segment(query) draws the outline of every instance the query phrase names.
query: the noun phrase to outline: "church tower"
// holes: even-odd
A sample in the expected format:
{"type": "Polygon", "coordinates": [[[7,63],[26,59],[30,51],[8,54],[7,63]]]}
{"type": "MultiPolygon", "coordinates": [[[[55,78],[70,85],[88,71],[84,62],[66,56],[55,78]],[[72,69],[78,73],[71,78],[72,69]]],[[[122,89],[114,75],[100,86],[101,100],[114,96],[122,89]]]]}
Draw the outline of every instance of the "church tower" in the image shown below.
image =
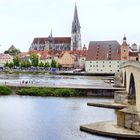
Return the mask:
{"type": "Polygon", "coordinates": [[[123,42],[121,46],[121,60],[129,60],[129,45],[127,43],[127,39],[124,35],[123,40],[123,42]]]}
{"type": "Polygon", "coordinates": [[[74,17],[72,24],[71,37],[71,50],[81,50],[82,49],[81,44],[81,34],[80,30],[81,26],[80,28],[80,23],[78,17],[78,13],[76,4],[75,3],[74,17]]]}

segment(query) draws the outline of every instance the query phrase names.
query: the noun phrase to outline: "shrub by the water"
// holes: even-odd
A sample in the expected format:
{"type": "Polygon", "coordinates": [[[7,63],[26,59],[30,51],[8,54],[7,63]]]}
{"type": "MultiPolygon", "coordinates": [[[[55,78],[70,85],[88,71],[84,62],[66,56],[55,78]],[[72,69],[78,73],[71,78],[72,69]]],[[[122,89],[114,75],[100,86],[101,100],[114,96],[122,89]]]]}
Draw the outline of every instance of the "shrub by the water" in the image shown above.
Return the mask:
{"type": "Polygon", "coordinates": [[[64,97],[79,96],[85,96],[85,94],[80,91],[75,89],[63,88],[58,88],[60,89],[54,88],[47,88],[43,87],[45,88],[39,88],[34,87],[30,88],[23,88],[16,91],[17,94],[19,95],[23,95],[38,96],[57,96],[64,97]]]}
{"type": "Polygon", "coordinates": [[[10,95],[12,92],[11,88],[10,88],[6,86],[0,86],[0,95],[10,95]]]}

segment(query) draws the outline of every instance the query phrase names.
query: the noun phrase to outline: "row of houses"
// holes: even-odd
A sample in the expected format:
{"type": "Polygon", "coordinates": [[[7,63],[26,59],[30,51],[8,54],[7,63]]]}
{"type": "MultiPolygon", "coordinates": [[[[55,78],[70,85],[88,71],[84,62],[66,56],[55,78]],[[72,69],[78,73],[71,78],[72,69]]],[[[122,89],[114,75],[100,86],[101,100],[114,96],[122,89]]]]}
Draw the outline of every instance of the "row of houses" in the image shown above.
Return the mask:
{"type": "Polygon", "coordinates": [[[32,54],[37,54],[39,57],[39,63],[41,63],[45,64],[47,61],[50,65],[53,59],[54,60],[58,63],[57,64],[61,65],[61,67],[66,68],[79,68],[83,69],[85,66],[86,53],[87,51],[86,47],[84,45],[83,50],[76,50],[70,51],[70,50],[65,51],[55,50],[49,50],[49,51],[47,50],[43,51],[33,50],[28,52],[22,53],[19,54],[20,59],[23,61],[29,59],[32,54]]]}

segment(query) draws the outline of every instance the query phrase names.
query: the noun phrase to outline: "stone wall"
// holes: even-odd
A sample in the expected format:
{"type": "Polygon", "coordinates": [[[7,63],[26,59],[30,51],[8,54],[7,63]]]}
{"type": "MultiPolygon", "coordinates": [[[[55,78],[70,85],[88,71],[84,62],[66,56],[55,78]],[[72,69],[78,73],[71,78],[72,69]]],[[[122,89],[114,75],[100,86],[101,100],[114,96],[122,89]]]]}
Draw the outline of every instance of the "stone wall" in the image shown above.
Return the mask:
{"type": "Polygon", "coordinates": [[[140,112],[134,107],[131,107],[127,108],[117,111],[117,125],[128,129],[140,132],[140,112]]]}
{"type": "Polygon", "coordinates": [[[124,91],[116,91],[114,95],[114,101],[115,103],[128,104],[128,94],[124,91]]]}

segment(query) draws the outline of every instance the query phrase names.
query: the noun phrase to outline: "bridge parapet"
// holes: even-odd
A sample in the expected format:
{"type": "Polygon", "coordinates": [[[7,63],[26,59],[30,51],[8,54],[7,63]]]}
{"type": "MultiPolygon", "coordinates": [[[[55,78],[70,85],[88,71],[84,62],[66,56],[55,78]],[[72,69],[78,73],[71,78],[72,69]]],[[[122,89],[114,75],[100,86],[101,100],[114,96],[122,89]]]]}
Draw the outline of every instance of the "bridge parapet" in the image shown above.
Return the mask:
{"type": "Polygon", "coordinates": [[[128,61],[123,63],[122,63],[120,67],[121,68],[132,67],[140,69],[140,61],[128,61]]]}

